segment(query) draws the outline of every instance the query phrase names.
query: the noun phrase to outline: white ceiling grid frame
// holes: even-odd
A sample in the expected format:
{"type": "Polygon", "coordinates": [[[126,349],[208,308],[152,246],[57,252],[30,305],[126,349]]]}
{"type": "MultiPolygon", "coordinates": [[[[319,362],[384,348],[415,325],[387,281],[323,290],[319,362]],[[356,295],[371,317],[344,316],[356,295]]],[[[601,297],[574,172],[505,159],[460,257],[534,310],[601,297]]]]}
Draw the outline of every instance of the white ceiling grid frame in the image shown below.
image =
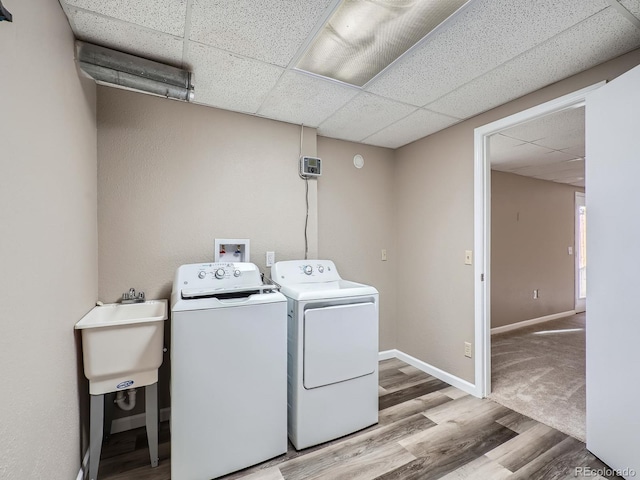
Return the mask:
{"type": "Polygon", "coordinates": [[[233,111],[255,114],[284,71],[282,68],[255,60],[238,56],[215,48],[197,43],[191,42],[189,48],[189,59],[193,65],[197,94],[195,102],[233,111]],[[242,78],[243,82],[239,83],[237,78],[242,78]]]}
{"type": "Polygon", "coordinates": [[[68,5],[99,13],[111,18],[146,27],[164,33],[180,37],[184,37],[185,17],[187,0],[148,0],[142,1],[114,0],[110,1],[100,0],[64,0],[68,5]]]}
{"type": "Polygon", "coordinates": [[[359,142],[389,125],[413,112],[417,108],[363,92],[358,95],[320,125],[318,131],[319,135],[359,142]]]}
{"type": "Polygon", "coordinates": [[[460,14],[447,28],[443,29],[396,64],[393,69],[378,77],[367,90],[382,96],[418,106],[425,106],[442,96],[480,76],[553,36],[609,6],[606,0],[586,0],[580,2],[581,8],[576,8],[575,0],[541,0],[533,2],[529,0],[475,0],[470,7],[460,14]],[[545,18],[533,22],[542,12],[546,14],[545,18]]]}
{"type": "Polygon", "coordinates": [[[640,31],[611,8],[607,9],[595,15],[546,42],[530,50],[432,103],[426,107],[444,114],[466,118],[483,112],[519,97],[623,54],[640,46],[640,31]],[[603,49],[603,42],[607,42],[607,48],[603,49]],[[543,72],[540,65],[546,65],[543,72]],[[550,62],[550,57],[556,61],[550,62]]]}
{"type": "Polygon", "coordinates": [[[70,6],[65,6],[64,10],[66,12],[73,30],[78,39],[135,55],[175,65],[180,65],[182,61],[183,39],[148,28],[131,23],[110,18],[96,13],[70,6]]]}
{"type": "Polygon", "coordinates": [[[362,140],[362,143],[393,148],[397,148],[417,140],[461,121],[461,120],[433,112],[423,109],[418,109],[409,115],[386,127],[374,134],[362,140]]]}
{"type": "Polygon", "coordinates": [[[285,72],[276,85],[271,91],[257,113],[262,116],[292,123],[301,124],[312,127],[317,127],[332,114],[359,93],[359,89],[334,82],[329,82],[313,76],[294,70],[285,72]]]}
{"type": "Polygon", "coordinates": [[[192,0],[193,12],[190,39],[197,42],[283,67],[289,64],[332,2],[331,0],[192,0]]]}

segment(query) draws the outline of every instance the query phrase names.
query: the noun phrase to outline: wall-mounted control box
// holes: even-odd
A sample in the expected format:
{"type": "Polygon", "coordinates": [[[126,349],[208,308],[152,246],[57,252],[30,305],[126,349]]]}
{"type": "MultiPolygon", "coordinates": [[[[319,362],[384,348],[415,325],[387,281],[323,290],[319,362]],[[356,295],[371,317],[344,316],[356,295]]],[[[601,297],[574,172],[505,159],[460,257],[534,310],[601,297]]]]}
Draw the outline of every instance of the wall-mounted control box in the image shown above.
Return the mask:
{"type": "Polygon", "coordinates": [[[321,159],[319,158],[304,156],[300,157],[300,175],[304,177],[316,177],[321,176],[322,172],[321,163],[321,159]]]}

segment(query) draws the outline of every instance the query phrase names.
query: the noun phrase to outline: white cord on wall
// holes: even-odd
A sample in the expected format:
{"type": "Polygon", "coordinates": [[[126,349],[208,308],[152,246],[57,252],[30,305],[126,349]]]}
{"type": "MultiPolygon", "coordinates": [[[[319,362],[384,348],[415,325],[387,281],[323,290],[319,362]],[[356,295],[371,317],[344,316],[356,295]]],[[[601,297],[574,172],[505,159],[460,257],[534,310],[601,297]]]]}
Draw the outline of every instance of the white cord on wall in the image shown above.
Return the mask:
{"type": "MultiPolygon", "coordinates": [[[[303,175],[299,172],[300,177],[305,180],[305,187],[306,209],[305,222],[304,233],[305,251],[304,260],[308,259],[308,229],[309,207],[309,192],[308,177],[303,175]]],[[[301,124],[300,144],[299,153],[299,158],[302,158],[302,154],[304,131],[304,124],[301,124]]]]}

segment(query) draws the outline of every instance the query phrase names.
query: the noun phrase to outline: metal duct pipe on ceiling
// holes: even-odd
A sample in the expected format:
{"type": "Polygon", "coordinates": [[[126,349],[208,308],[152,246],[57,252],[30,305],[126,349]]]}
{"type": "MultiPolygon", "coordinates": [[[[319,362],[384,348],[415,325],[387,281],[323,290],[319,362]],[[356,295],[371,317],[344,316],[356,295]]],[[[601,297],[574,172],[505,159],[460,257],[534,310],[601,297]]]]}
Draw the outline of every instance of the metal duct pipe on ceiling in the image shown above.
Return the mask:
{"type": "Polygon", "coordinates": [[[194,97],[193,73],[171,66],[100,46],[82,42],[77,42],[77,58],[81,69],[99,84],[132,90],[185,101],[192,101],[194,97]]]}

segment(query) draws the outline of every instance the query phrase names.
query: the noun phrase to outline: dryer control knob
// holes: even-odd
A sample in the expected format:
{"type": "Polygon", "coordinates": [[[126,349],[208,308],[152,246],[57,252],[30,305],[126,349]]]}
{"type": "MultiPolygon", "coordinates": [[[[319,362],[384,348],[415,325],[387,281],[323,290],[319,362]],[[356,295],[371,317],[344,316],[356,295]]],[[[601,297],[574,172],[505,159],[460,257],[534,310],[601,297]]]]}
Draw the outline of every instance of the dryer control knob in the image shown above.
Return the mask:
{"type": "Polygon", "coordinates": [[[200,271],[198,274],[198,278],[200,279],[204,279],[206,276],[206,272],[204,271],[200,271]]]}
{"type": "Polygon", "coordinates": [[[225,275],[225,270],[222,268],[218,268],[215,272],[215,277],[218,279],[222,279],[225,275]]]}
{"type": "Polygon", "coordinates": [[[235,269],[237,270],[234,270],[234,275],[235,277],[239,277],[241,275],[241,271],[239,269],[235,269]]]}
{"type": "Polygon", "coordinates": [[[318,265],[317,268],[317,269],[319,273],[323,273],[324,271],[324,267],[322,265],[318,265]]]}
{"type": "Polygon", "coordinates": [[[303,267],[303,270],[306,275],[311,275],[313,271],[313,269],[311,265],[307,265],[303,267]]]}

